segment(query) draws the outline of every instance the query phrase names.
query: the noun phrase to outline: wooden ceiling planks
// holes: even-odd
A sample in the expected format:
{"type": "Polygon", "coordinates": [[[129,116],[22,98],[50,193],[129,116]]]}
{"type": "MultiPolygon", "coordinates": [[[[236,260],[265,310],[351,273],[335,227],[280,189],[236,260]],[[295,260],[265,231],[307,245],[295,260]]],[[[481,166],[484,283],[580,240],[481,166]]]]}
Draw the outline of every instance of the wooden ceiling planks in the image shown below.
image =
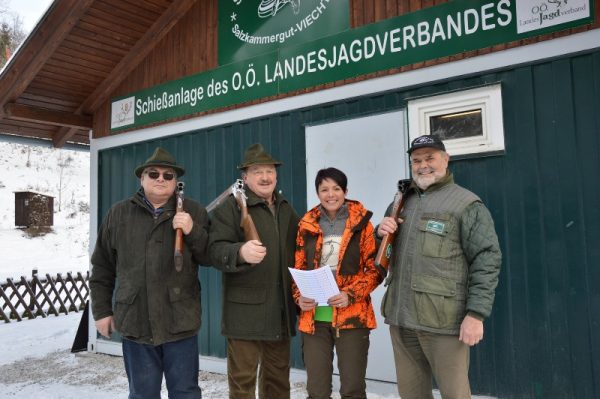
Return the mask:
{"type": "Polygon", "coordinates": [[[94,107],[107,99],[111,92],[126,76],[152,49],[153,44],[168,32],[197,0],[55,0],[52,6],[0,76],[0,132],[5,133],[51,139],[56,147],[69,142],[88,144],[94,107]]]}
{"type": "MultiPolygon", "coordinates": [[[[177,0],[169,5],[152,25],[146,28],[146,31],[142,37],[138,38],[136,42],[125,56],[112,69],[106,77],[81,104],[74,112],[78,116],[85,112],[91,113],[97,109],[111,94],[114,90],[126,77],[152,50],[155,46],[187,12],[197,0],[177,0]]],[[[64,126],[53,136],[53,142],[55,146],[60,147],[77,133],[77,128],[64,126]]],[[[154,1],[158,4],[158,0],[154,1]]]]}

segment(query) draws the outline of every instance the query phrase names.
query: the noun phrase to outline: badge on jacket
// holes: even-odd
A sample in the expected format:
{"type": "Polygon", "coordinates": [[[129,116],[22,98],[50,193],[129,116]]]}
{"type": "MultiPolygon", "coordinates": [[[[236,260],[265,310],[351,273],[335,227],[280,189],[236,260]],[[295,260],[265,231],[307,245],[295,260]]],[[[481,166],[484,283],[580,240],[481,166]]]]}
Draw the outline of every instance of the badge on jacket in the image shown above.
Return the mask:
{"type": "Polygon", "coordinates": [[[445,223],[439,221],[433,220],[427,220],[426,230],[435,234],[442,235],[444,232],[445,227],[445,223]]]}

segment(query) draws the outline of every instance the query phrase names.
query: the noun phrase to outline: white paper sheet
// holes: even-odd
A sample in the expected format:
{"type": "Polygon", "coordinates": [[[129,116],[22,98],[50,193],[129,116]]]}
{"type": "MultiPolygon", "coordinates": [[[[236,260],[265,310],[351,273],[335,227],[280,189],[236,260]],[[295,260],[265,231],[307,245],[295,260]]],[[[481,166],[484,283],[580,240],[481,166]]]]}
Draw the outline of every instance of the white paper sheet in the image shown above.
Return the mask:
{"type": "Polygon", "coordinates": [[[327,306],[327,300],[331,297],[339,294],[339,290],[333,274],[329,266],[325,265],[317,269],[309,270],[300,270],[292,268],[289,268],[291,274],[303,297],[314,299],[318,304],[320,306],[327,306]]]}

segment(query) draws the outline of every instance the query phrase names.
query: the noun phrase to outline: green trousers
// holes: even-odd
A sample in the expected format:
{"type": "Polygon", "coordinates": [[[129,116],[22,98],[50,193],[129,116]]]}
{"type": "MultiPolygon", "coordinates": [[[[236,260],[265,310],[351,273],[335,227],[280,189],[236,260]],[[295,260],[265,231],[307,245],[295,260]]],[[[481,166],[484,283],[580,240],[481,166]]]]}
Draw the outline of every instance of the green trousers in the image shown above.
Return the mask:
{"type": "Polygon", "coordinates": [[[470,350],[469,346],[460,341],[456,335],[445,335],[407,329],[396,326],[390,326],[390,333],[394,354],[398,391],[402,399],[433,399],[432,388],[432,378],[434,378],[443,399],[467,399],[471,397],[468,375],[470,350]]]}
{"type": "Polygon", "coordinates": [[[365,378],[368,354],[370,330],[365,328],[347,329],[336,330],[332,327],[330,322],[315,322],[315,334],[302,333],[302,342],[303,358],[307,374],[307,385],[308,399],[330,399],[332,391],[333,353],[334,347],[336,352],[338,361],[338,368],[340,375],[340,395],[342,399],[367,399],[365,378]]]}

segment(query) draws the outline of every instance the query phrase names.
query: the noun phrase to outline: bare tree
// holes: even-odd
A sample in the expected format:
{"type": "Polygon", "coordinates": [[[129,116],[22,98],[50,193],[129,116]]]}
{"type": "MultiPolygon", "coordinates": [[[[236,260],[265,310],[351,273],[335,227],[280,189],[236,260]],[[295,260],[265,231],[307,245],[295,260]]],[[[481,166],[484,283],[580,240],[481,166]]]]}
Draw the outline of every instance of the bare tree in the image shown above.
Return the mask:
{"type": "Polygon", "coordinates": [[[57,164],[59,168],[59,182],[57,186],[58,192],[58,211],[60,212],[61,210],[63,193],[68,183],[67,179],[65,175],[65,171],[72,162],[73,158],[69,155],[64,158],[61,152],[57,164]]]}

